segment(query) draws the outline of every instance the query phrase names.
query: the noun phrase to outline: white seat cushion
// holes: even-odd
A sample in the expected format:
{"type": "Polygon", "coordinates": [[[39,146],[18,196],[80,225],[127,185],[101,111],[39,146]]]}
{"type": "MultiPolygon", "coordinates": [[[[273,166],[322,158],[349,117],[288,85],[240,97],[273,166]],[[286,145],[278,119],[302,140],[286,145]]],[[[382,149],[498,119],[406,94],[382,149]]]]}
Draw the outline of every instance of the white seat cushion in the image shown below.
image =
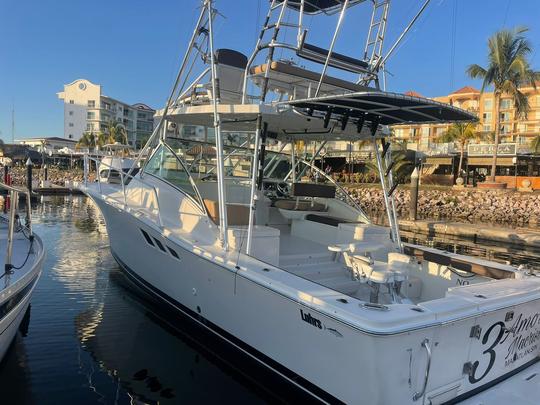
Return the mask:
{"type": "Polygon", "coordinates": [[[395,282],[404,281],[408,277],[411,270],[414,270],[414,262],[412,261],[412,257],[401,253],[394,252],[390,252],[388,255],[388,266],[390,271],[394,272],[395,276],[395,282]]]}
{"type": "Polygon", "coordinates": [[[377,261],[371,266],[371,271],[366,271],[366,275],[368,280],[374,283],[383,284],[390,283],[394,281],[394,272],[390,271],[389,267],[386,263],[377,261]]]}

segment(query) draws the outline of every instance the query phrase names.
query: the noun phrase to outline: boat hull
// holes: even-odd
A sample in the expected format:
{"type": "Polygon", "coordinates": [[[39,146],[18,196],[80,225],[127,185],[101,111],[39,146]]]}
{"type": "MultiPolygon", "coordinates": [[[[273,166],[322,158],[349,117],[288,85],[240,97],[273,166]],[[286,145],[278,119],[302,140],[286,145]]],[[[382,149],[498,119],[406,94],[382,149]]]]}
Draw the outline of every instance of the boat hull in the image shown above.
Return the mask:
{"type": "MultiPolygon", "coordinates": [[[[464,317],[451,323],[428,326],[401,333],[385,334],[367,332],[305,304],[306,297],[295,299],[254,281],[240,272],[215,261],[212,257],[197,254],[187,246],[179,243],[143,220],[101,198],[94,198],[105,218],[110,239],[111,250],[116,259],[133,280],[164,303],[205,328],[263,366],[268,368],[299,389],[321,401],[367,404],[416,404],[415,395],[422,390],[428,359],[427,353],[422,344],[426,340],[432,344],[431,370],[425,396],[433,403],[444,403],[488,387],[490,382],[509,376],[537,359],[538,347],[531,348],[532,352],[507,369],[499,361],[491,363],[488,347],[504,327],[499,325],[508,313],[508,308],[485,312],[479,316],[464,317]],[[476,324],[481,324],[484,335],[479,339],[471,339],[470,332],[476,324]],[[471,373],[474,378],[464,373],[464,365],[478,363],[471,373]],[[171,247],[178,257],[171,254],[171,247]]],[[[526,306],[530,316],[540,312],[540,301],[526,306]]]]}
{"type": "Polygon", "coordinates": [[[35,288],[41,274],[43,259],[44,255],[40,240],[37,248],[41,250],[36,260],[26,274],[2,293],[0,300],[0,361],[2,360],[13,340],[22,321],[30,303],[32,294],[35,288]]]}

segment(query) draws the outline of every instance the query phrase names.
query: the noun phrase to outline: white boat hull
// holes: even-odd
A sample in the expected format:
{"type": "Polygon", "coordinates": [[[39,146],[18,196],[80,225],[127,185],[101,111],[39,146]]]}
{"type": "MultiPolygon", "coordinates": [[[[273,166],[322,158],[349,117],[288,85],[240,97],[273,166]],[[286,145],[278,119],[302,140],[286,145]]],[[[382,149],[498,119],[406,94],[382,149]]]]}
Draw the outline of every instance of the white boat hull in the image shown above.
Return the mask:
{"type": "Polygon", "coordinates": [[[41,241],[37,236],[33,236],[36,238],[34,244],[34,251],[36,252],[35,261],[28,263],[29,268],[25,266],[16,272],[26,271],[26,273],[0,292],[0,362],[6,353],[13,340],[22,321],[30,303],[32,294],[40,277],[44,257],[44,253],[41,241]]]}
{"type": "Polygon", "coordinates": [[[427,353],[421,342],[429,342],[433,353],[425,397],[435,404],[464,398],[498,380],[509,376],[536,361],[540,351],[533,336],[540,335],[540,300],[503,307],[486,308],[478,315],[477,307],[471,308],[458,319],[447,323],[434,321],[397,333],[371,332],[332,316],[317,303],[317,299],[299,291],[297,297],[287,294],[260,280],[227,264],[218,263],[217,259],[171,237],[143,217],[137,217],[109,201],[93,196],[105,218],[113,256],[135,281],[161,300],[217,335],[265,366],[270,368],[291,383],[322,401],[367,404],[414,404],[422,402],[422,398],[413,399],[422,390],[427,364],[427,353]],[[163,252],[155,241],[151,247],[141,231],[163,244],[163,252]],[[512,325],[526,318],[530,320],[527,327],[517,325],[512,332],[512,325]],[[471,331],[478,324],[480,337],[471,337],[471,331]],[[509,362],[510,351],[514,350],[517,357],[509,362]],[[170,247],[177,253],[178,259],[169,252],[170,247]],[[514,318],[505,321],[512,311],[514,318]],[[515,343],[526,338],[528,343],[515,343]],[[469,362],[472,369],[464,370],[469,362]]]}

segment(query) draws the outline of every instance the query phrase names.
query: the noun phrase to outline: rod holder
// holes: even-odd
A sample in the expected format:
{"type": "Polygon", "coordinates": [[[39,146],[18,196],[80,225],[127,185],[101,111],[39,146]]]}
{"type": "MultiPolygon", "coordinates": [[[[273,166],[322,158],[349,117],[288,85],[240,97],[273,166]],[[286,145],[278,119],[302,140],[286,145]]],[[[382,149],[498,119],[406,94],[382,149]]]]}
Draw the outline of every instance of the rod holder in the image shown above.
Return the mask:
{"type": "Polygon", "coordinates": [[[371,126],[370,128],[372,137],[373,135],[374,137],[376,133],[380,122],[380,116],[375,116],[373,120],[371,122],[371,126]]]}
{"type": "Polygon", "coordinates": [[[363,114],[359,116],[356,126],[357,124],[357,133],[360,134],[362,130],[365,123],[365,115],[366,114],[362,113],[363,114]]]}
{"type": "Polygon", "coordinates": [[[382,156],[384,158],[385,158],[387,153],[391,146],[390,142],[386,142],[386,141],[383,137],[381,141],[383,145],[382,156]]]}
{"type": "Polygon", "coordinates": [[[342,116],[341,123],[341,130],[344,131],[348,123],[349,119],[350,111],[346,111],[342,116]]]}
{"type": "Polygon", "coordinates": [[[331,117],[333,110],[333,108],[331,107],[329,107],[325,115],[324,120],[324,127],[325,129],[328,128],[331,117]]]}
{"type": "Polygon", "coordinates": [[[399,183],[395,182],[397,183],[394,183],[388,192],[388,197],[390,198],[393,194],[397,187],[398,187],[399,183]]]}
{"type": "Polygon", "coordinates": [[[385,172],[385,177],[389,177],[388,176],[390,173],[395,164],[395,161],[392,161],[388,166],[385,172]]]}

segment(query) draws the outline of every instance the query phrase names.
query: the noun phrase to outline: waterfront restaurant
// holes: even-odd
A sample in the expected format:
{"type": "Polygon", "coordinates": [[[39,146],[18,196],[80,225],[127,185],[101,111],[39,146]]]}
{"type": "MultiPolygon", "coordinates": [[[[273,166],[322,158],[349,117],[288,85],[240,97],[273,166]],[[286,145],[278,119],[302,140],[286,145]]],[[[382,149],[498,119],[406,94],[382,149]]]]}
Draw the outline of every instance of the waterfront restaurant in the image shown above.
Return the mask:
{"type": "MultiPolygon", "coordinates": [[[[505,183],[508,189],[525,189],[540,190],[540,155],[531,153],[515,143],[503,143],[498,146],[498,152],[496,174],[496,182],[505,183]]],[[[494,148],[494,144],[470,144],[464,158],[462,168],[465,185],[475,187],[490,175],[494,148]]],[[[423,159],[421,173],[423,184],[453,185],[458,177],[459,153],[434,156],[429,156],[423,159]]]]}
{"type": "MultiPolygon", "coordinates": [[[[540,190],[540,156],[536,155],[524,150],[520,150],[519,145],[515,143],[503,143],[498,145],[496,176],[496,181],[507,185],[507,188],[521,188],[530,182],[530,187],[535,190],[540,190]]],[[[493,144],[472,144],[468,146],[466,166],[467,179],[467,184],[473,184],[477,178],[483,179],[489,176],[491,169],[494,146],[493,144]]]]}

